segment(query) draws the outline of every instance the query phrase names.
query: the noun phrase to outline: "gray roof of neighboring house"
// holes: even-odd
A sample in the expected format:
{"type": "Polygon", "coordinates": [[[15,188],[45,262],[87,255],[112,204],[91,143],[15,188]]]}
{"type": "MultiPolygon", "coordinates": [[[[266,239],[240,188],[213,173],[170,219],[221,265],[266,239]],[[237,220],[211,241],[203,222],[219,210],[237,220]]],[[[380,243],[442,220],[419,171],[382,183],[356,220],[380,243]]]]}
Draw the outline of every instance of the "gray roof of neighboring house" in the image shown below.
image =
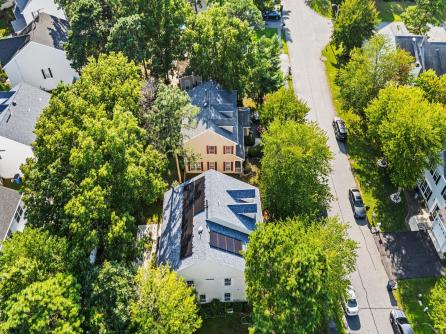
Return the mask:
{"type": "Polygon", "coordinates": [[[9,92],[0,92],[0,132],[0,136],[19,142],[26,145],[30,145],[35,139],[34,129],[38,118],[42,112],[43,108],[47,107],[51,95],[44,91],[24,83],[20,83],[9,92]],[[10,96],[7,100],[1,98],[3,96],[10,96]]]}
{"type": "Polygon", "coordinates": [[[25,7],[26,7],[28,3],[32,1],[33,0],[15,0],[15,3],[18,8],[19,8],[22,12],[25,7]]]}
{"type": "Polygon", "coordinates": [[[249,108],[237,108],[237,92],[229,92],[221,87],[213,81],[208,81],[199,85],[188,91],[192,104],[199,107],[200,110],[195,119],[195,123],[193,128],[183,128],[183,134],[186,140],[196,136],[209,129],[236,143],[236,155],[242,158],[245,158],[244,145],[244,140],[243,127],[249,127],[249,108]],[[227,129],[232,128],[232,132],[227,129]]]}
{"type": "Polygon", "coordinates": [[[6,187],[0,186],[0,240],[4,239],[8,231],[10,223],[14,215],[21,198],[21,194],[17,191],[6,187]]]}
{"type": "Polygon", "coordinates": [[[214,231],[219,233],[242,241],[243,246],[247,244],[249,235],[255,228],[257,222],[263,222],[259,191],[259,189],[239,180],[214,170],[208,170],[202,174],[164,193],[163,212],[163,222],[158,251],[158,263],[169,263],[174,270],[180,270],[189,266],[198,261],[210,261],[235,268],[243,271],[245,264],[243,257],[211,247],[210,242],[210,231],[214,231]],[[201,178],[205,178],[204,185],[204,198],[206,202],[205,209],[193,216],[192,248],[192,256],[180,259],[183,210],[183,198],[185,186],[201,178]],[[252,212],[247,216],[246,211],[252,212]],[[248,206],[251,210],[244,210],[248,206]],[[199,233],[200,226],[203,230],[199,233]]]}
{"type": "Polygon", "coordinates": [[[69,26],[67,21],[42,12],[36,19],[32,22],[16,37],[12,37],[0,39],[0,63],[4,66],[26,45],[31,41],[58,49],[64,50],[64,44],[68,38],[67,34],[69,26]]]}

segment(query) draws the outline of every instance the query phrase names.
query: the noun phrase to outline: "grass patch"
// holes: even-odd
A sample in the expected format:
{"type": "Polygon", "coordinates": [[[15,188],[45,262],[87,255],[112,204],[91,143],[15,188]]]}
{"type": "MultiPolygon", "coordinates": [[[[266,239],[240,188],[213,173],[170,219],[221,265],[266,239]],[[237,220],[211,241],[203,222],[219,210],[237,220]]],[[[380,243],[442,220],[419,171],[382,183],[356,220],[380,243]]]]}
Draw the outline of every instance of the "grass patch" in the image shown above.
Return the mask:
{"type": "MultiPolygon", "coordinates": [[[[376,164],[378,154],[372,150],[369,143],[365,137],[364,131],[361,126],[358,117],[351,112],[344,111],[342,107],[342,102],[339,96],[339,88],[335,82],[336,74],[339,68],[335,51],[329,44],[322,52],[324,59],[325,66],[333,101],[337,114],[344,119],[349,132],[349,136],[347,144],[347,151],[354,175],[362,193],[365,205],[370,208],[367,213],[369,222],[373,224],[380,222],[383,232],[408,230],[405,223],[406,209],[406,204],[403,197],[401,203],[395,204],[391,201],[389,196],[397,190],[391,183],[388,174],[384,171],[379,169],[376,164]],[[372,223],[372,212],[376,213],[376,219],[372,223]]],[[[340,194],[340,196],[346,196],[346,194],[340,194]]]]}
{"type": "Polygon", "coordinates": [[[282,28],[282,52],[283,54],[287,54],[288,56],[288,48],[286,40],[286,33],[282,28]]]}
{"type": "Polygon", "coordinates": [[[241,314],[227,314],[227,315],[219,317],[204,319],[202,326],[197,332],[197,334],[210,334],[208,333],[217,334],[248,334],[248,330],[249,326],[242,324],[243,320],[241,314]]]}
{"type": "Polygon", "coordinates": [[[414,5],[414,2],[410,1],[391,1],[377,0],[376,5],[379,12],[379,19],[385,22],[402,21],[401,15],[407,7],[414,5]]]}
{"type": "Polygon", "coordinates": [[[14,18],[12,10],[13,7],[11,7],[0,11],[0,38],[5,37],[11,34],[12,32],[12,27],[10,23],[14,18]]]}
{"type": "Polygon", "coordinates": [[[331,6],[331,1],[323,0],[312,0],[307,2],[310,7],[311,8],[316,12],[321,15],[327,17],[331,17],[332,13],[331,6]]]}
{"type": "Polygon", "coordinates": [[[276,37],[277,39],[278,34],[278,32],[277,28],[273,28],[267,27],[263,29],[256,30],[256,35],[259,39],[260,38],[263,36],[265,36],[269,38],[276,37]]]}
{"type": "Polygon", "coordinates": [[[397,301],[399,306],[403,309],[412,325],[416,334],[430,334],[435,333],[431,327],[433,324],[427,313],[422,310],[429,305],[429,296],[431,290],[439,278],[425,278],[423,279],[411,279],[398,281],[398,288],[394,293],[395,298],[397,301]],[[422,298],[423,306],[420,306],[418,302],[418,294],[422,293],[422,298]]]}
{"type": "Polygon", "coordinates": [[[18,184],[12,181],[12,179],[4,179],[2,185],[7,188],[13,189],[19,191],[21,187],[21,184],[18,184]]]}

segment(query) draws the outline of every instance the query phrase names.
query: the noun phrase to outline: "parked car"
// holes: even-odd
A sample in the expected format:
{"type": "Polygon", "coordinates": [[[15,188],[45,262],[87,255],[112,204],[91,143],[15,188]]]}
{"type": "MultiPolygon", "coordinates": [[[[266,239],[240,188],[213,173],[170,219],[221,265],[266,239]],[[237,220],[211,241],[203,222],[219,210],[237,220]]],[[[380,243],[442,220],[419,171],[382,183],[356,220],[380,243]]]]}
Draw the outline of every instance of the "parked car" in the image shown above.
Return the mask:
{"type": "Polygon", "coordinates": [[[358,315],[359,311],[359,308],[356,296],[354,290],[352,286],[349,286],[347,290],[347,299],[345,302],[344,306],[345,312],[347,316],[354,316],[358,315]]]}
{"type": "Polygon", "coordinates": [[[393,328],[396,333],[401,334],[413,334],[414,332],[405,314],[402,310],[397,309],[393,309],[390,313],[390,321],[393,328]]]}
{"type": "Polygon", "coordinates": [[[337,140],[342,141],[346,141],[347,137],[347,131],[344,123],[340,118],[336,117],[333,120],[332,124],[336,138],[337,140]]]}
{"type": "Polygon", "coordinates": [[[356,188],[350,188],[349,191],[349,198],[355,218],[358,219],[362,219],[366,217],[366,209],[363,202],[362,197],[359,190],[356,188]]]}
{"type": "Polygon", "coordinates": [[[281,16],[280,13],[276,10],[272,10],[268,11],[264,11],[262,14],[264,20],[280,20],[281,16]]]}

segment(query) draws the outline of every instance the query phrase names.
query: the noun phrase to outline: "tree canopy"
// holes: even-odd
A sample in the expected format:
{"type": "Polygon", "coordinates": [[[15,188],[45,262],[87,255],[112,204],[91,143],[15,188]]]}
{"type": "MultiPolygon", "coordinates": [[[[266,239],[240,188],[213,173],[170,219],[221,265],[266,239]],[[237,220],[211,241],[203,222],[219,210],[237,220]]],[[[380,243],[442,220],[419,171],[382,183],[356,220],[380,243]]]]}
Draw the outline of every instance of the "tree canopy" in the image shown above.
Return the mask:
{"type": "Polygon", "coordinates": [[[132,319],[133,323],[136,328],[136,333],[170,333],[187,334],[195,332],[201,325],[201,319],[198,315],[198,309],[193,291],[185,283],[176,273],[170,270],[168,266],[162,266],[156,267],[144,266],[140,268],[136,277],[137,289],[136,299],[131,305],[132,319]]]}
{"type": "Polygon", "coordinates": [[[415,81],[416,86],[422,89],[427,99],[431,102],[436,102],[441,104],[446,105],[446,75],[437,76],[434,70],[430,69],[418,75],[415,81]]]}
{"type": "Polygon", "coordinates": [[[446,8],[446,3],[442,0],[415,0],[416,5],[407,7],[405,11],[401,16],[406,26],[409,31],[416,34],[420,34],[425,35],[429,30],[429,24],[435,25],[439,25],[443,22],[442,15],[446,8]]]}
{"type": "Polygon", "coordinates": [[[431,290],[430,295],[429,302],[430,300],[430,305],[429,315],[432,320],[434,324],[435,329],[441,333],[446,331],[446,278],[441,278],[435,285],[433,289],[431,290]]]}
{"type": "Polygon", "coordinates": [[[322,326],[329,317],[341,312],[339,301],[345,298],[347,287],[349,283],[347,277],[354,270],[356,254],[355,255],[356,243],[347,238],[347,226],[340,223],[335,218],[330,218],[322,222],[313,223],[303,218],[294,218],[280,222],[259,224],[256,230],[251,234],[249,243],[245,254],[246,264],[245,274],[247,297],[253,308],[252,313],[254,332],[263,333],[312,333],[322,326]]]}
{"type": "Polygon", "coordinates": [[[429,169],[439,163],[439,154],[443,149],[446,138],[446,115],[444,107],[439,104],[430,103],[424,98],[422,90],[415,87],[390,85],[380,91],[377,98],[373,100],[365,112],[368,120],[368,135],[381,151],[387,160],[389,166],[391,179],[396,186],[406,189],[414,187],[425,169],[429,169]]]}
{"type": "Polygon", "coordinates": [[[374,1],[368,0],[345,0],[339,7],[339,12],[334,23],[333,29],[332,40],[336,46],[342,50],[342,55],[344,59],[347,59],[353,49],[361,47],[363,42],[372,36],[376,25],[378,22],[378,13],[374,1]]]}
{"type": "Polygon", "coordinates": [[[25,181],[23,187],[29,225],[43,228],[57,235],[67,236],[84,256],[97,249],[99,257],[97,261],[132,259],[135,254],[136,223],[143,218],[143,209],[161,197],[165,185],[161,175],[165,166],[165,157],[144,142],[145,131],[139,127],[137,118],[139,98],[140,82],[135,75],[137,71],[136,66],[121,55],[99,56],[98,62],[92,59],[82,72],[81,78],[71,86],[58,89],[53,95],[48,106],[43,112],[36,126],[35,158],[31,159],[22,167],[25,181]]]}
{"type": "Polygon", "coordinates": [[[263,125],[267,126],[275,120],[283,122],[290,120],[301,123],[303,123],[309,110],[308,106],[298,98],[295,95],[293,89],[283,87],[278,90],[267,95],[263,104],[260,109],[260,119],[263,125]]]}
{"type": "Polygon", "coordinates": [[[360,49],[354,49],[351,54],[351,58],[347,64],[339,70],[336,78],[336,82],[340,88],[340,96],[342,100],[344,109],[351,109],[356,113],[362,116],[364,115],[364,110],[372,99],[376,97],[380,89],[384,88],[389,81],[393,81],[403,85],[408,82],[412,67],[413,59],[410,54],[401,49],[393,47],[388,39],[382,35],[376,34],[360,49]]]}
{"type": "Polygon", "coordinates": [[[7,76],[6,72],[5,72],[0,63],[0,91],[6,91],[10,90],[10,86],[7,82],[8,77],[7,76]]]}
{"type": "Polygon", "coordinates": [[[331,170],[330,163],[332,156],[327,144],[327,137],[323,131],[314,124],[300,124],[293,121],[280,122],[276,120],[269,126],[268,130],[263,136],[264,146],[263,150],[264,154],[261,163],[260,187],[262,195],[262,204],[272,219],[282,219],[299,215],[318,215],[328,206],[331,196],[327,181],[331,170]]]}

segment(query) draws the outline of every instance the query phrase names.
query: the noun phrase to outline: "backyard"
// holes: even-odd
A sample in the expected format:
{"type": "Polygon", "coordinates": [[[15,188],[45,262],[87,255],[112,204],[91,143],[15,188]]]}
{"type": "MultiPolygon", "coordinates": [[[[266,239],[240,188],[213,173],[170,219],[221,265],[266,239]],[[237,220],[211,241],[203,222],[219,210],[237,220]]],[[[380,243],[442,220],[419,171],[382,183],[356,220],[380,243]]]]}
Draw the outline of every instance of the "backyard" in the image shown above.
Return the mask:
{"type": "Polygon", "coordinates": [[[335,84],[335,79],[338,67],[334,49],[329,45],[323,51],[323,55],[328,79],[333,101],[337,114],[344,119],[349,132],[349,138],[347,144],[347,153],[357,182],[361,190],[365,205],[369,207],[367,214],[369,222],[373,225],[380,222],[382,231],[401,231],[408,230],[405,223],[406,211],[406,203],[403,195],[401,203],[395,204],[391,201],[389,196],[397,190],[391,183],[387,173],[376,165],[378,154],[374,152],[364,135],[364,132],[358,121],[358,117],[350,111],[344,111],[339,96],[339,87],[335,84]],[[372,213],[375,212],[375,220],[372,222],[372,213]]]}
{"type": "Polygon", "coordinates": [[[399,306],[404,310],[408,318],[414,329],[415,333],[420,334],[431,334],[436,332],[432,328],[432,322],[428,315],[424,310],[425,307],[429,305],[429,295],[430,291],[435,284],[438,278],[427,278],[423,279],[414,279],[398,281],[398,288],[394,293],[394,294],[399,306]],[[419,293],[421,296],[422,305],[419,304],[418,297],[419,293]]]}
{"type": "Polygon", "coordinates": [[[242,316],[239,314],[228,314],[218,317],[204,319],[202,326],[197,332],[197,334],[210,334],[208,333],[217,334],[248,334],[249,325],[242,324],[243,320],[242,316]]]}

